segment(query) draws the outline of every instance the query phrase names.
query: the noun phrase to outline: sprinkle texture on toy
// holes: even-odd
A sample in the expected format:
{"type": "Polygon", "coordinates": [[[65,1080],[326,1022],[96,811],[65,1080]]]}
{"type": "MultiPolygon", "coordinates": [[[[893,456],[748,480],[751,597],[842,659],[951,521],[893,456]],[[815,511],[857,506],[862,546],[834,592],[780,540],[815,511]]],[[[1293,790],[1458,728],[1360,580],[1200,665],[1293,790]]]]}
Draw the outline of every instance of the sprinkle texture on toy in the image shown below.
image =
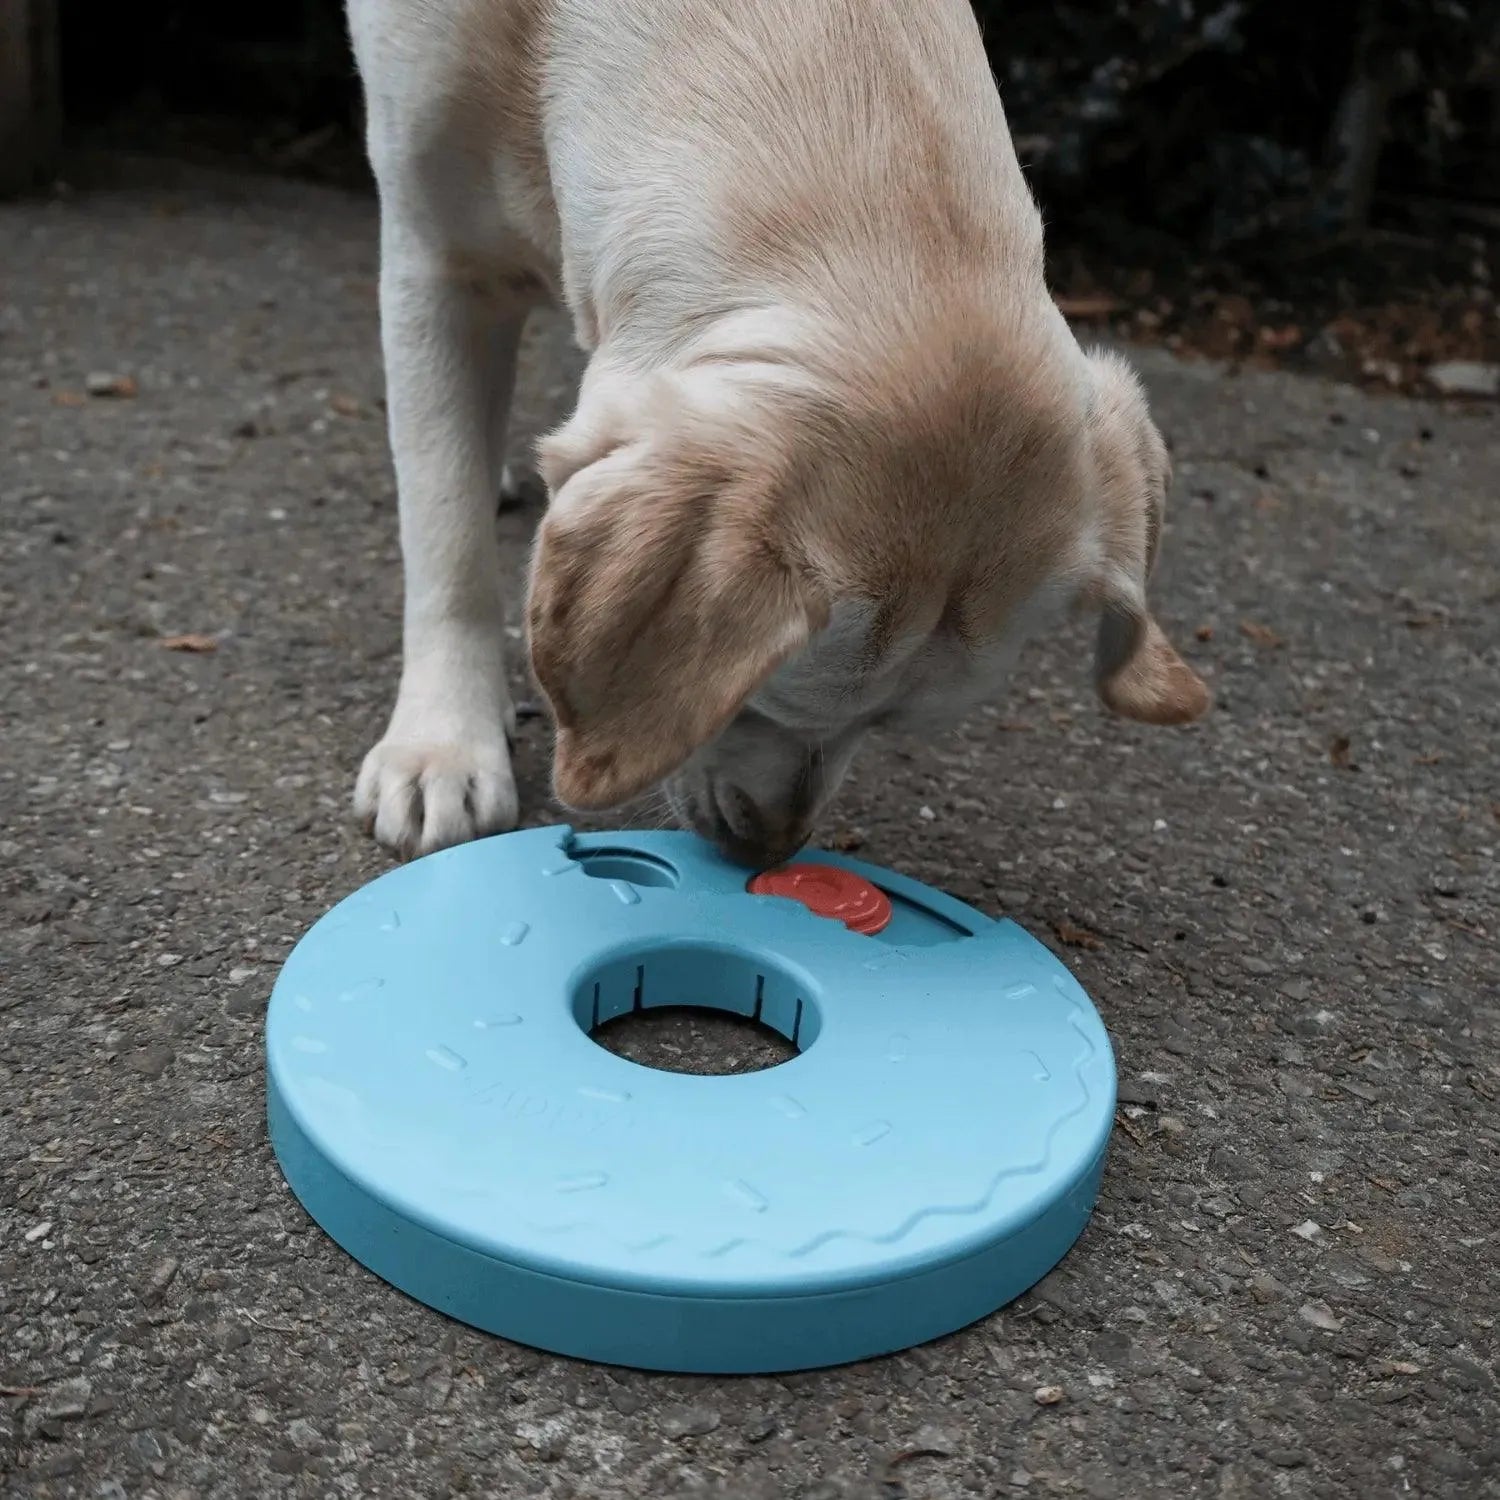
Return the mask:
{"type": "Polygon", "coordinates": [[[353,1257],[409,1295],[459,1320],[538,1348],[614,1364],[688,1372],[770,1372],[830,1365],[895,1351],[958,1329],[1006,1304],[1046,1274],[1081,1234],[1097,1196],[1115,1104],[1114,1060],[1101,1020],[1066,966],[1023,930],[895,873],[828,853],[753,878],[689,833],[580,834],[549,827],[475,841],[391,870],[339,903],[298,942],[277,980],[266,1020],[269,1129],[279,1164],[308,1213],[353,1257]],[[653,1069],[613,1054],[590,1036],[601,1024],[635,1009],[699,1005],[758,1019],[792,1041],[798,1055],[759,1072],[704,1077],[653,1069]]]}

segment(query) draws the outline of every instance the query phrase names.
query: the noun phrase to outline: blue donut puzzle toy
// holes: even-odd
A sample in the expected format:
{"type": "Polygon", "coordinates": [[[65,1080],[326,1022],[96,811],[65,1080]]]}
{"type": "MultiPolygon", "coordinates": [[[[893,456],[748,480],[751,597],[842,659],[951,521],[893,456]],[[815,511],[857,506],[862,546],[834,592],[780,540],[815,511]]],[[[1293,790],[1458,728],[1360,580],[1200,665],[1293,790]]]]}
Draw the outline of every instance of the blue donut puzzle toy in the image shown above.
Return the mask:
{"type": "Polygon", "coordinates": [[[829,853],[755,881],[691,834],[666,832],[592,835],[545,827],[466,843],[391,870],[336,905],[296,945],[274,985],[265,1028],[270,1139],[288,1183],[314,1220],[355,1259],[413,1297],[461,1321],[541,1349],[623,1366],[689,1372],[775,1372],[836,1364],[902,1349],[963,1327],[1015,1298],[1055,1266],[1084,1228],[1097,1196],[1115,1104],[1114,1060],[1102,1021],[1067,967],[1023,930],[897,874],[829,853]],[[705,1077],[664,1071],[621,1058],[590,1037],[597,1025],[635,1009],[688,1004],[757,1018],[795,1043],[794,1058],[756,1072],[705,1077]]]}

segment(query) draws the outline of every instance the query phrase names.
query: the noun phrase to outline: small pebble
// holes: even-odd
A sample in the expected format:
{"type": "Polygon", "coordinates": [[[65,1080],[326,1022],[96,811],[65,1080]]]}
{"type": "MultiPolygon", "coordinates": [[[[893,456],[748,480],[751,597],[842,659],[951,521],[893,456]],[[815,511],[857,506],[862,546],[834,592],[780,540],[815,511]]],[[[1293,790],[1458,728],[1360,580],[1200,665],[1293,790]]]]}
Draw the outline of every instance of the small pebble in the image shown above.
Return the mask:
{"type": "Polygon", "coordinates": [[[924,1425],[916,1434],[911,1444],[912,1449],[921,1453],[945,1456],[951,1456],[959,1450],[960,1443],[957,1437],[946,1430],[933,1425],[924,1425]]]}
{"type": "Polygon", "coordinates": [[[1033,1396],[1037,1404],[1047,1406],[1055,1405],[1062,1401],[1065,1393],[1063,1388],[1059,1385],[1045,1385],[1034,1389],[1033,1396]]]}
{"type": "Polygon", "coordinates": [[[86,1377],[75,1377],[57,1383],[51,1387],[41,1404],[42,1414],[48,1417],[66,1420],[75,1420],[82,1417],[87,1413],[92,1395],[92,1384],[86,1377]]]}
{"type": "Polygon", "coordinates": [[[1426,371],[1426,379],[1440,394],[1492,398],[1500,394],[1500,364],[1461,360],[1449,360],[1433,364],[1426,371]]]}
{"type": "Polygon", "coordinates": [[[149,1079],[158,1079],[173,1059],[173,1052],[171,1048],[161,1045],[141,1049],[130,1054],[126,1059],[126,1063],[132,1070],[149,1079]]]}
{"type": "Polygon", "coordinates": [[[297,1449],[304,1451],[316,1449],[322,1442],[322,1436],[312,1422],[305,1418],[297,1418],[290,1423],[287,1430],[287,1436],[297,1449]]]}
{"type": "Polygon", "coordinates": [[[1249,1283],[1252,1293],[1258,1302],[1268,1303],[1285,1295],[1287,1288],[1266,1271],[1260,1270],[1252,1274],[1249,1283]]]}
{"type": "Polygon", "coordinates": [[[137,384],[131,376],[98,371],[88,373],[85,379],[85,388],[89,395],[98,398],[116,397],[127,398],[137,395],[137,384]]]}
{"type": "Polygon", "coordinates": [[[676,1439],[705,1435],[714,1431],[720,1424],[720,1415],[715,1409],[699,1406],[676,1406],[667,1408],[661,1413],[660,1423],[661,1429],[669,1438],[676,1439]]]}
{"type": "Polygon", "coordinates": [[[175,1257],[167,1256],[158,1262],[151,1274],[146,1288],[145,1299],[149,1305],[160,1302],[165,1292],[177,1273],[179,1262],[175,1257]]]}
{"type": "Polygon", "coordinates": [[[1279,1467],[1288,1468],[1303,1467],[1307,1462],[1307,1456],[1302,1450],[1286,1447],[1273,1447],[1265,1450],[1264,1455],[1269,1462],[1279,1467]]]}
{"type": "Polygon", "coordinates": [[[1299,1310],[1299,1316],[1312,1326],[1328,1332],[1336,1332],[1343,1328],[1343,1320],[1337,1317],[1324,1301],[1315,1301],[1304,1304],[1299,1310]]]}

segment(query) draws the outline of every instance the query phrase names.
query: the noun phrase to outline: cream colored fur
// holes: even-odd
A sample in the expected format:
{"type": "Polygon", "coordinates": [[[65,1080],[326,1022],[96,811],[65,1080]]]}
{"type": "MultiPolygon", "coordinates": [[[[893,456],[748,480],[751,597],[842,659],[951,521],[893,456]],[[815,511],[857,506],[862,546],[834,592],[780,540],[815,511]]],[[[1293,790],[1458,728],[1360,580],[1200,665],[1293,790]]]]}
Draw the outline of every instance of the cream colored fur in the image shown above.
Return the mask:
{"type": "Polygon", "coordinates": [[[1041,229],[966,0],[349,0],[350,25],[367,97],[370,154],[381,190],[382,323],[407,588],[403,676],[389,728],[362,767],[355,800],[379,839],[412,854],[513,825],[518,811],[508,752],[501,575],[492,520],[518,336],[527,312],[546,299],[564,304],[590,357],[574,416],[539,447],[551,503],[538,535],[527,592],[531,663],[556,720],[555,787],[569,806],[607,808],[660,783],[681,818],[747,861],[772,862],[801,845],[871,727],[949,719],[999,690],[1022,639],[1078,603],[1098,610],[1100,695],[1117,712],[1165,724],[1201,714],[1208,694],[1153,622],[1146,601],[1169,472],[1164,447],[1128,368],[1080,350],[1044,286],[1041,229]]]}

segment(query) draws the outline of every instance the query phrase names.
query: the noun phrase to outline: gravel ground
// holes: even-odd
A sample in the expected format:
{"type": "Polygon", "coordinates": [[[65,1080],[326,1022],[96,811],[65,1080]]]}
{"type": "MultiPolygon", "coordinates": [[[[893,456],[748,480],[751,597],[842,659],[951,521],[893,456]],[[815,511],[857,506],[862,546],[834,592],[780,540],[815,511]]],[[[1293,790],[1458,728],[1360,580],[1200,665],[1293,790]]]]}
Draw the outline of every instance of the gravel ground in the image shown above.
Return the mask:
{"type": "MultiPolygon", "coordinates": [[[[1155,731],[1110,721],[1090,700],[1085,631],[1030,653],[1011,697],[941,740],[877,745],[836,811],[829,836],[1024,925],[1057,948],[1097,999],[1118,1048],[1122,1112],[1097,1218],[1066,1262],[1021,1302],[938,1345],[805,1377],[725,1380],[644,1376],[545,1357],[446,1322],[361,1271],[312,1226],[281,1183],[265,1141],[259,1025],[278,960],[317,914],[386,864],[347,815],[352,774],[388,710],[398,654],[399,555],[379,404],[372,205],[318,189],[136,170],[62,200],[0,209],[0,904],[0,1489],[25,1496],[489,1495],[792,1496],[1500,1496],[1500,1409],[1495,1382],[1500,876],[1497,410],[1372,399],[1328,384],[1142,359],[1179,466],[1158,605],[1219,694],[1215,714],[1189,731],[1155,731]],[[216,650],[165,650],[164,638],[198,634],[216,650]]],[[[523,416],[533,429],[566,399],[557,328],[539,327],[523,416]]],[[[520,774],[530,820],[547,823],[544,723],[523,724],[520,774]]],[[[690,1059],[721,1039],[703,1023],[665,1023],[632,1045],[690,1059]]],[[[533,516],[500,518],[517,573],[533,516]]]]}

